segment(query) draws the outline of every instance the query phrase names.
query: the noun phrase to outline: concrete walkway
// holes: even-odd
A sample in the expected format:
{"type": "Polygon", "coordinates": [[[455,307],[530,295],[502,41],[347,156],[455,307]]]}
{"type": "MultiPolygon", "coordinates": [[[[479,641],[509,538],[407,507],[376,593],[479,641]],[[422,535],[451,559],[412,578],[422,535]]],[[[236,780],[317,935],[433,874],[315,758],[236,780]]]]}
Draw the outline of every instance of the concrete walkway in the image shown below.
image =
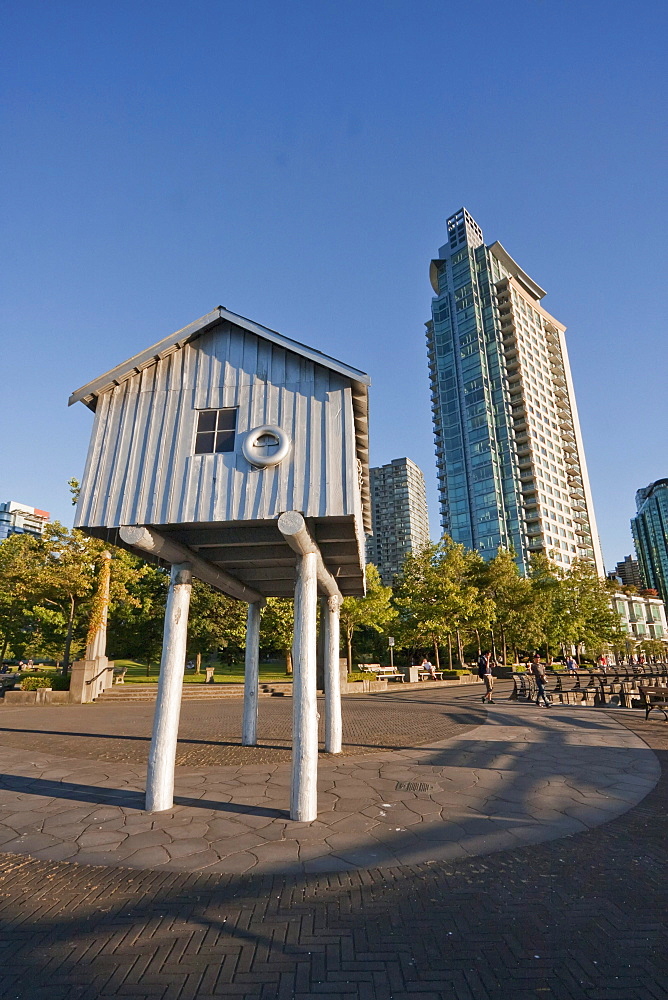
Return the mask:
{"type": "MultiPolygon", "coordinates": [[[[128,761],[135,747],[124,752],[124,762],[91,758],[89,731],[93,721],[104,730],[105,706],[82,706],[77,713],[59,708],[2,709],[0,721],[0,851],[49,860],[180,872],[286,874],[333,872],[467,858],[553,839],[596,827],[633,808],[653,787],[659,778],[658,760],[645,743],[608,713],[560,706],[548,711],[503,700],[490,707],[483,725],[479,694],[430,690],[368,697],[369,712],[424,721],[431,713],[433,729],[443,737],[444,720],[454,719],[451,737],[416,746],[405,730],[394,743],[404,749],[388,750],[378,746],[339,758],[320,756],[318,819],[314,824],[293,823],[287,816],[291,767],[281,759],[207,767],[180,766],[177,770],[175,809],[151,816],[143,811],[145,765],[128,761]],[[49,730],[56,745],[66,719],[71,719],[67,757],[50,751],[48,738],[33,737],[33,750],[13,745],[9,735],[25,728],[49,730]]],[[[184,722],[189,733],[197,732],[197,714],[184,722]]],[[[285,706],[266,709],[266,713],[285,713],[285,706]]],[[[204,721],[198,742],[207,743],[204,721]]],[[[129,727],[131,713],[141,710],[125,706],[129,727]]]]}

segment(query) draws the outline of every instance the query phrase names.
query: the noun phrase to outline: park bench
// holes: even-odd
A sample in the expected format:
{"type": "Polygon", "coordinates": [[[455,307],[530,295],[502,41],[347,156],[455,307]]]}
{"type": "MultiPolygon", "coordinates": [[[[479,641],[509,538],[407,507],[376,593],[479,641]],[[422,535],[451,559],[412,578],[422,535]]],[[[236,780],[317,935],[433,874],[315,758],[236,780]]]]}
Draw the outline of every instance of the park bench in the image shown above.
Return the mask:
{"type": "Polygon", "coordinates": [[[632,674],[627,676],[627,679],[622,681],[621,685],[620,700],[623,707],[628,708],[634,707],[634,701],[641,699],[636,676],[632,674]]]}
{"type": "Polygon", "coordinates": [[[384,679],[404,682],[405,678],[404,674],[396,669],[396,667],[388,666],[382,666],[379,664],[357,664],[358,670],[362,672],[369,672],[374,674],[377,679],[384,679]]]}
{"type": "Polygon", "coordinates": [[[645,712],[646,721],[651,711],[657,709],[663,711],[664,717],[668,722],[668,686],[658,686],[658,685],[650,687],[643,684],[639,684],[639,691],[645,712]]]}
{"type": "Polygon", "coordinates": [[[127,672],[127,667],[118,669],[114,669],[113,676],[113,684],[124,684],[124,680],[127,672]]]}
{"type": "Polygon", "coordinates": [[[418,668],[418,676],[420,681],[431,679],[435,677],[440,680],[443,680],[443,670],[435,670],[434,672],[424,669],[418,668]]]}
{"type": "Polygon", "coordinates": [[[13,688],[17,682],[18,678],[17,674],[7,674],[5,675],[0,675],[0,694],[1,692],[4,696],[4,692],[13,688]]]}
{"type": "Polygon", "coordinates": [[[528,672],[514,673],[512,675],[514,684],[514,688],[513,692],[510,696],[511,700],[533,700],[536,692],[536,687],[533,675],[528,672]]]}
{"type": "Polygon", "coordinates": [[[397,668],[392,666],[383,666],[375,665],[374,671],[376,675],[377,679],[397,680],[403,682],[405,678],[403,673],[397,670],[397,668]]]}

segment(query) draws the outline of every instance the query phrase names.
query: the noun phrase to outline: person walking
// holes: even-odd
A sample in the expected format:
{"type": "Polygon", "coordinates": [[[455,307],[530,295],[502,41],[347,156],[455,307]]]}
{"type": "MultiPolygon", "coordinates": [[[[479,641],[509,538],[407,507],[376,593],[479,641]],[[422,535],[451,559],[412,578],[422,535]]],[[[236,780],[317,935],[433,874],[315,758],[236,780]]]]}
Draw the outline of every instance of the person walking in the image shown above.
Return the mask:
{"type": "Polygon", "coordinates": [[[494,681],[492,656],[490,651],[486,651],[481,653],[478,659],[478,674],[485,684],[486,692],[482,697],[482,702],[494,703],[492,697],[494,681]]]}
{"type": "Polygon", "coordinates": [[[566,666],[567,670],[570,675],[577,674],[577,665],[575,660],[570,653],[566,659],[566,666]]]}
{"type": "Polygon", "coordinates": [[[541,662],[539,653],[535,653],[531,665],[531,672],[536,682],[537,688],[536,704],[540,707],[540,700],[542,696],[545,708],[550,706],[545,689],[545,668],[541,662]]]}

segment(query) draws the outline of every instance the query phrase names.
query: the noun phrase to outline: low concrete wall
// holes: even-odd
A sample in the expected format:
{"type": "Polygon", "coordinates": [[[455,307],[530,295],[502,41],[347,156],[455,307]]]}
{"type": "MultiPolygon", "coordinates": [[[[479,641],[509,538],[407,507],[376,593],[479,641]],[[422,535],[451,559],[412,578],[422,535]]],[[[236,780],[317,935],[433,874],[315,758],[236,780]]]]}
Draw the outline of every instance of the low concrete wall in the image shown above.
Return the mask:
{"type": "Polygon", "coordinates": [[[457,678],[432,681],[420,681],[416,683],[393,681],[382,679],[376,681],[366,680],[341,683],[341,693],[347,695],[385,692],[391,687],[404,691],[408,690],[412,691],[483,683],[477,675],[462,675],[457,678]]]}
{"type": "MultiPolygon", "coordinates": [[[[341,694],[351,694],[374,693],[381,692],[387,690],[389,682],[386,680],[378,680],[374,681],[365,679],[364,680],[351,682],[341,682],[341,694]]],[[[398,682],[392,682],[395,684],[398,682]]]]}
{"type": "Polygon", "coordinates": [[[8,706],[14,706],[44,704],[69,704],[71,700],[69,691],[56,691],[46,688],[43,688],[32,691],[24,691],[18,690],[5,692],[4,699],[0,700],[0,704],[5,704],[8,706]]]}

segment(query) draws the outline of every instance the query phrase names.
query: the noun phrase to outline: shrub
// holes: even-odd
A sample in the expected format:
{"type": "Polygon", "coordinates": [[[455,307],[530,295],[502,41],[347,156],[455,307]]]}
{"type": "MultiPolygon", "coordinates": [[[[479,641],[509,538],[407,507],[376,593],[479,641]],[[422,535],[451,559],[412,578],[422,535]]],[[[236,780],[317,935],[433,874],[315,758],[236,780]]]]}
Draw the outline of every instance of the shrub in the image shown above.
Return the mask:
{"type": "Polygon", "coordinates": [[[49,679],[51,688],[55,691],[66,691],[70,689],[70,676],[66,677],[59,673],[57,673],[50,676],[49,679]]]}
{"type": "Polygon", "coordinates": [[[30,676],[23,679],[21,683],[21,690],[26,691],[34,691],[38,689],[51,688],[52,684],[51,678],[43,676],[30,676]]]}

